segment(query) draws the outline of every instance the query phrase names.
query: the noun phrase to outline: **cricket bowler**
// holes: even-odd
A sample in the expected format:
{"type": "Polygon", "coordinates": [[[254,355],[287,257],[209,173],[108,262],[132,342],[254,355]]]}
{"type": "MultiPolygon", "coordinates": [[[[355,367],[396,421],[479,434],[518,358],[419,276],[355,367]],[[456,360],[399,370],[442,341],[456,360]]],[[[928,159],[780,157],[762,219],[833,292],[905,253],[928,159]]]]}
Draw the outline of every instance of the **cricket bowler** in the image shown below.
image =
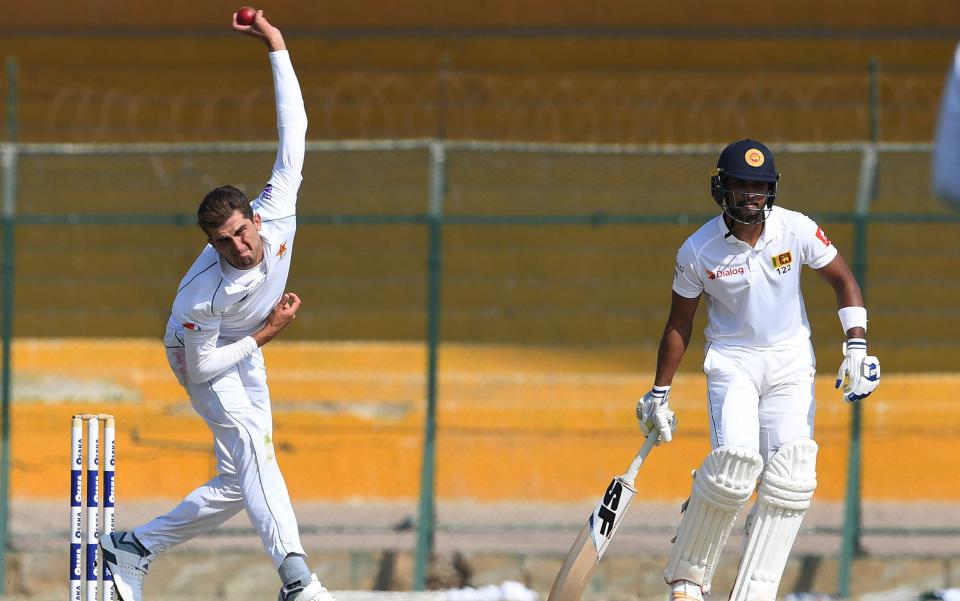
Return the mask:
{"type": "Polygon", "coordinates": [[[198,224],[209,242],[179,284],[164,338],[168,360],[197,413],[206,421],[213,434],[217,476],[197,488],[169,512],[131,530],[102,537],[101,549],[121,601],[142,601],[143,582],[152,561],[164,551],[210,531],[241,511],[246,512],[281,579],[279,601],[334,601],[307,566],[296,519],[272,441],[272,415],[262,347],[293,321],[301,302],[296,294],[285,291],[296,231],[296,199],[301,182],[307,120],[301,91],[282,34],[258,10],[251,25],[241,25],[233,15],[233,29],[262,41],[268,47],[275,91],[279,146],[269,182],[251,203],[240,189],[225,185],[209,192],[198,207],[198,224]]]}

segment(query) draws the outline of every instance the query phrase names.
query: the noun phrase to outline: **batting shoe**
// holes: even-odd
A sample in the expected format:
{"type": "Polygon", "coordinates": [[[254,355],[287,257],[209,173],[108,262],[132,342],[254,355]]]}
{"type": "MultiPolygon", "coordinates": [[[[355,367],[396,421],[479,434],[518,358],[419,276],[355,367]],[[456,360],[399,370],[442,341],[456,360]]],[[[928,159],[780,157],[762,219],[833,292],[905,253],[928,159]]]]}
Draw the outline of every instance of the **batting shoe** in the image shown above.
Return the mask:
{"type": "Polygon", "coordinates": [[[148,571],[150,563],[154,557],[135,536],[132,532],[115,532],[101,537],[100,543],[103,559],[112,574],[113,581],[117,594],[121,601],[142,601],[143,580],[148,571]]]}
{"type": "Polygon", "coordinates": [[[704,596],[700,585],[687,580],[678,580],[671,583],[671,590],[670,601],[704,601],[704,596]]]}
{"type": "Polygon", "coordinates": [[[288,585],[282,587],[278,597],[278,601],[336,601],[326,588],[320,583],[316,574],[311,574],[311,578],[309,582],[305,584],[301,581],[297,581],[288,585]]]}

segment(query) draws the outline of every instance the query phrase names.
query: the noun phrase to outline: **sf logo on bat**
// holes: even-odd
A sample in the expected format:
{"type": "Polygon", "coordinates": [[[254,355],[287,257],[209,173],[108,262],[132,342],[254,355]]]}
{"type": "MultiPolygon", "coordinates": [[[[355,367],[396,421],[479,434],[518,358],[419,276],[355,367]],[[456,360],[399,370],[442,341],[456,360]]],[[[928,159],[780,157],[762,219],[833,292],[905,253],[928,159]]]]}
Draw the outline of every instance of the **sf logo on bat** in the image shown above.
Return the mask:
{"type": "Polygon", "coordinates": [[[615,524],[618,510],[623,493],[623,485],[616,477],[609,486],[597,511],[597,517],[599,521],[599,533],[609,538],[612,534],[613,528],[615,524]]]}
{"type": "Polygon", "coordinates": [[[591,516],[590,524],[592,537],[599,556],[603,554],[607,545],[614,534],[624,513],[636,491],[619,478],[614,478],[608,487],[600,503],[591,516]]]}

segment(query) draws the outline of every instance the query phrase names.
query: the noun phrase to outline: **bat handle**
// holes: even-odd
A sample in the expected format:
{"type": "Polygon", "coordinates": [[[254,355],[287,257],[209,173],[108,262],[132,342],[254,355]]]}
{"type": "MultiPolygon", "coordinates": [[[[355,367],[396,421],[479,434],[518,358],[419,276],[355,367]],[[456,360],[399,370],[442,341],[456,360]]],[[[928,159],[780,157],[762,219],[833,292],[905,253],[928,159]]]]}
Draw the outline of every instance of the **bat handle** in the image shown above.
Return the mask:
{"type": "Polygon", "coordinates": [[[647,437],[644,443],[631,463],[628,469],[622,478],[632,486],[641,466],[652,448],[656,445],[659,439],[659,432],[653,431],[647,437]]]}

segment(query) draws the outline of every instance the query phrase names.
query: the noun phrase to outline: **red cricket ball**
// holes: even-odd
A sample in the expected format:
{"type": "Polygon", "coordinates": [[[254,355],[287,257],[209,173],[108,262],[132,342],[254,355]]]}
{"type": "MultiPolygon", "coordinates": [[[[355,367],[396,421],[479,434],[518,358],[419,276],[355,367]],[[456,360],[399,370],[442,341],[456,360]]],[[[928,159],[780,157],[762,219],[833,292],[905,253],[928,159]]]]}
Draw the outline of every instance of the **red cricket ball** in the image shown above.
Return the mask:
{"type": "Polygon", "coordinates": [[[252,25],[255,19],[257,13],[256,9],[248,6],[244,6],[237,11],[237,23],[246,26],[252,25]]]}

